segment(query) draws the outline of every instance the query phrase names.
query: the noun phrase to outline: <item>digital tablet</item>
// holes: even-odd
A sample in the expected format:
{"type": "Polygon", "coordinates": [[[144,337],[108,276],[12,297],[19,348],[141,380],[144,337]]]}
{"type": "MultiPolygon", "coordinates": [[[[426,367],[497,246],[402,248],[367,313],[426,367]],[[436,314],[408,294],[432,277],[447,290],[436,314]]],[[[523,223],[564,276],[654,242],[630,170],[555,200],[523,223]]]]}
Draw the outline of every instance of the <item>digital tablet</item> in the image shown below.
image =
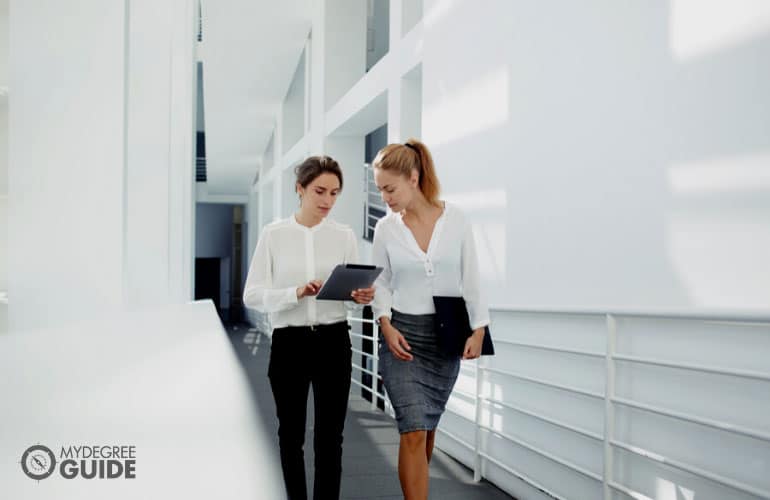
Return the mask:
{"type": "Polygon", "coordinates": [[[319,300],[343,300],[352,301],[351,293],[357,289],[371,287],[384,268],[371,265],[351,264],[340,264],[335,267],[332,273],[323,285],[316,298],[319,300]]]}

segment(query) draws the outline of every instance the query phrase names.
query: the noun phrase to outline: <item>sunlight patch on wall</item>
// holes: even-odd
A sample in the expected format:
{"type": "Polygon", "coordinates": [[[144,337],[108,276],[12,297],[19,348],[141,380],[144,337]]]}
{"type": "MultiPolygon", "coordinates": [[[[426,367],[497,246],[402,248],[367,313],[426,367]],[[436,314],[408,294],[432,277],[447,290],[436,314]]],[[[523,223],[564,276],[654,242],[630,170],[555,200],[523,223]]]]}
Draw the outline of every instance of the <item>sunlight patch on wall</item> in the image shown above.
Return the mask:
{"type": "Polygon", "coordinates": [[[668,170],[667,175],[669,187],[674,194],[728,193],[761,190],[770,190],[770,153],[764,153],[737,157],[729,157],[689,163],[674,165],[668,170]]]}
{"type": "Polygon", "coordinates": [[[695,307],[707,307],[745,309],[765,309],[770,292],[770,268],[767,264],[767,257],[770,253],[770,217],[759,213],[738,212],[733,214],[727,213],[719,216],[707,215],[676,214],[670,217],[666,229],[667,250],[672,267],[695,307]]]}
{"type": "Polygon", "coordinates": [[[670,0],[669,37],[670,50],[677,61],[684,61],[703,56],[747,42],[770,31],[770,3],[765,0],[670,0]]]}
{"type": "Polygon", "coordinates": [[[694,500],[695,493],[691,490],[675,484],[662,478],[656,478],[656,492],[655,499],[660,500],[694,500]]]}
{"type": "Polygon", "coordinates": [[[505,123],[509,116],[509,96],[510,90],[508,68],[505,66],[484,75],[455,91],[448,91],[442,88],[430,107],[425,109],[423,117],[423,129],[430,137],[429,141],[433,147],[451,142],[495,127],[505,123]]]}
{"type": "Polygon", "coordinates": [[[455,0],[434,0],[433,4],[425,14],[423,22],[426,27],[434,26],[451,11],[455,3],[455,0]]]}
{"type": "Polygon", "coordinates": [[[507,207],[507,192],[503,189],[448,194],[444,198],[449,202],[459,207],[473,224],[473,228],[482,281],[502,287],[506,278],[506,226],[505,219],[507,207]]]}

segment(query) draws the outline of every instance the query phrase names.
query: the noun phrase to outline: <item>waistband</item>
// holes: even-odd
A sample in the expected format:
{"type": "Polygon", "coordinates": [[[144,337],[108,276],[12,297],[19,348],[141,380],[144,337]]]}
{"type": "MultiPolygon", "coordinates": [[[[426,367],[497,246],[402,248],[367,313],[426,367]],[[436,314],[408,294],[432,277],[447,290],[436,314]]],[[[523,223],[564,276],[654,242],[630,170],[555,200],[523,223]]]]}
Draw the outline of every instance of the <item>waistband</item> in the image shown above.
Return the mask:
{"type": "Polygon", "coordinates": [[[334,331],[343,329],[346,331],[350,329],[350,326],[347,321],[338,322],[329,324],[324,324],[301,326],[288,326],[274,329],[273,333],[287,331],[285,332],[301,333],[334,331]]]}
{"type": "Polygon", "coordinates": [[[435,320],[435,314],[411,314],[403,313],[392,308],[392,314],[391,321],[396,321],[405,323],[416,324],[432,324],[435,320]]]}

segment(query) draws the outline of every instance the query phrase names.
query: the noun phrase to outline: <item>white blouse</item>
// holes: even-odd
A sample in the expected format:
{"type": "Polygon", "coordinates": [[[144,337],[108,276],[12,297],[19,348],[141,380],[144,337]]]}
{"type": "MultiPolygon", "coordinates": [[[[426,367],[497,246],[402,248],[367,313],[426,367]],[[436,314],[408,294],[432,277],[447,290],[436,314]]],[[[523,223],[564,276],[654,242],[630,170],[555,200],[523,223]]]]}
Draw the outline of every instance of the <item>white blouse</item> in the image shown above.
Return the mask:
{"type": "Polygon", "coordinates": [[[274,222],[264,227],[259,239],[250,265],[243,296],[244,306],[269,314],[273,328],[329,324],[345,320],[351,302],[318,300],[313,296],[297,299],[296,289],[313,280],[326,281],[337,264],[358,263],[358,249],[355,235],[350,227],[327,218],[311,228],[299,224],[293,215],[288,218],[274,222]]]}
{"type": "Polygon", "coordinates": [[[460,210],[446,202],[444,211],[436,222],[427,251],[423,253],[410,229],[405,225],[400,214],[390,213],[378,222],[375,231],[372,253],[374,264],[385,268],[375,283],[375,296],[372,305],[376,318],[390,317],[392,308],[408,314],[435,314],[432,296],[462,296],[465,300],[472,329],[489,325],[490,320],[487,306],[482,296],[478,260],[471,226],[460,210]]]}

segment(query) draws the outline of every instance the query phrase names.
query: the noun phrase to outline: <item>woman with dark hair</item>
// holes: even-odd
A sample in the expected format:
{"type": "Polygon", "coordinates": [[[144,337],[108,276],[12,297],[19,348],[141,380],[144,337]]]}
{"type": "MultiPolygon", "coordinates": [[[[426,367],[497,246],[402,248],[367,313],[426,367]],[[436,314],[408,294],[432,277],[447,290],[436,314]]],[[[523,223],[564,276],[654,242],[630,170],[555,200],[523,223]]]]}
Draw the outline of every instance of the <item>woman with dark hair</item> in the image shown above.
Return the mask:
{"type": "Polygon", "coordinates": [[[395,411],[400,438],[398,471],[404,497],[408,500],[428,498],[429,468],[436,428],[457,378],[461,357],[442,354],[436,333],[433,296],[462,296],[465,301],[473,333],[465,343],[462,359],[474,359],[480,356],[489,314],[481,295],[478,263],[471,227],[458,208],[438,199],[440,188],[430,151],[423,143],[412,138],[404,144],[391,144],[380,150],[373,163],[375,182],[391,212],[376,225],[372,251],[374,264],[385,268],[376,282],[377,294],[372,304],[375,316],[381,325],[380,368],[386,390],[395,411]]]}
{"type": "MultiPolygon", "coordinates": [[[[300,198],[300,209],[288,218],[268,224],[261,233],[251,263],[244,291],[244,306],[270,314],[273,331],[268,374],[276,406],[279,428],[278,432],[281,462],[288,497],[292,500],[303,500],[307,497],[303,448],[305,435],[306,411],[309,388],[313,386],[315,419],[314,436],[315,468],[314,499],[334,499],[339,498],[343,432],[351,378],[351,344],[348,332],[346,301],[316,301],[315,296],[336,265],[359,261],[356,238],[351,228],[327,218],[342,188],[343,178],[339,164],[328,156],[313,156],[296,167],[296,190],[300,198]]],[[[354,290],[351,299],[359,304],[368,304],[373,298],[374,288],[354,290]]]]}

